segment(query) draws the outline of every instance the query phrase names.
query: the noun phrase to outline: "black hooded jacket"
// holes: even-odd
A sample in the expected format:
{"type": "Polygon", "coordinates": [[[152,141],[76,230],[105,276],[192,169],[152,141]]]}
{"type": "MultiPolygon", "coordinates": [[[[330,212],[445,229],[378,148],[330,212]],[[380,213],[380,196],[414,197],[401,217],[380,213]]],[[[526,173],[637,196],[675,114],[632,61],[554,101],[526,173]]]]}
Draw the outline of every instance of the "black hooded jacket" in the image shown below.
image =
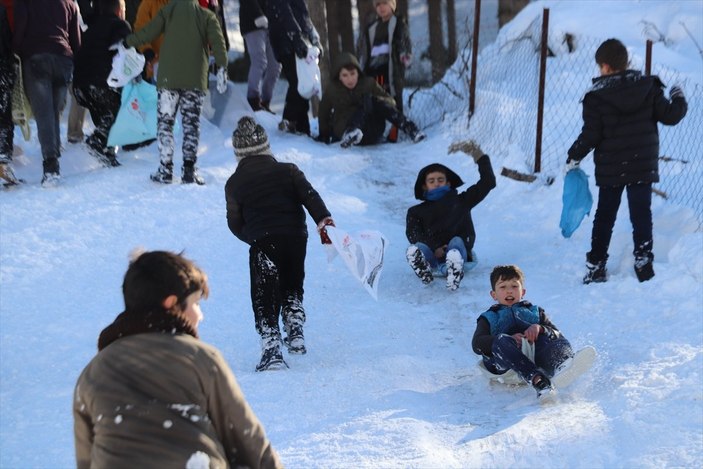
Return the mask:
{"type": "Polygon", "coordinates": [[[91,24],[83,35],[83,45],[76,55],[75,60],[73,82],[75,87],[81,88],[91,85],[101,88],[108,88],[107,79],[112,69],[112,61],[116,51],[108,49],[131,33],[131,28],[127,22],[119,18],[113,13],[106,13],[95,16],[92,20],[91,24]]]}
{"type": "Polygon", "coordinates": [[[471,214],[471,209],[483,200],[486,196],[496,185],[496,181],[489,157],[485,155],[478,160],[479,181],[461,193],[456,190],[463,184],[462,179],[454,172],[442,164],[436,163],[427,166],[420,170],[415,185],[415,198],[424,202],[410,208],[407,213],[406,226],[406,237],[411,244],[422,242],[434,250],[447,244],[452,237],[459,236],[463,239],[467,250],[467,260],[472,261],[471,251],[475,243],[476,236],[471,214]],[[444,172],[451,187],[450,192],[440,199],[435,201],[426,200],[425,192],[423,188],[427,174],[436,171],[444,172]]]}
{"type": "Polygon", "coordinates": [[[593,86],[583,99],[583,128],[577,139],[568,151],[568,159],[580,161],[594,148],[595,176],[597,186],[618,186],[636,183],[653,183],[659,181],[658,165],[659,147],[658,122],[668,125],[675,125],[686,115],[687,105],[684,97],[677,97],[670,101],[664,97],[663,90],[664,86],[657,76],[644,76],[638,71],[628,70],[616,74],[599,77],[593,80],[593,86]]]}

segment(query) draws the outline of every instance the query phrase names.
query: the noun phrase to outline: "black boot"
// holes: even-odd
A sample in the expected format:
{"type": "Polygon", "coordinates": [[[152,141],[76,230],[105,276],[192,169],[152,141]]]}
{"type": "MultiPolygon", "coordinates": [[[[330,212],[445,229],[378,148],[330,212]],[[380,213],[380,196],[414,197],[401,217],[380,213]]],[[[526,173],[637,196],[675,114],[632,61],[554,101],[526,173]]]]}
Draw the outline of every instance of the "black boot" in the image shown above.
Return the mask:
{"type": "Polygon", "coordinates": [[[182,170],[182,176],[181,180],[182,184],[188,184],[195,183],[198,185],[205,185],[205,180],[199,175],[195,166],[195,162],[191,160],[184,161],[184,163],[182,170]]]}
{"type": "Polygon", "coordinates": [[[173,180],[173,163],[168,163],[166,164],[161,164],[157,170],[157,171],[151,174],[150,177],[151,180],[162,184],[171,184],[173,180]]]}
{"type": "Polygon", "coordinates": [[[40,184],[44,187],[51,187],[55,186],[59,183],[60,179],[60,175],[59,164],[58,158],[48,158],[43,161],[43,176],[40,184]]]}
{"type": "Polygon", "coordinates": [[[607,277],[606,262],[604,261],[593,263],[586,261],[587,272],[583,279],[584,284],[607,282],[607,277]]]}

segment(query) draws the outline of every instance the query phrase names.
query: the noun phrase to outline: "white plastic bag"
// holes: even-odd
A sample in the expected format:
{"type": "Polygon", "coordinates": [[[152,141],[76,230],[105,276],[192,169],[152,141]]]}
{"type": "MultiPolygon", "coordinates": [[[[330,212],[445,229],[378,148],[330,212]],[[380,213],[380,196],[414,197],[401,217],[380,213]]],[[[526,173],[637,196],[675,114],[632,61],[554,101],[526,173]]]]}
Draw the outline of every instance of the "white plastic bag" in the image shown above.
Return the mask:
{"type": "Polygon", "coordinates": [[[319,65],[318,66],[320,51],[315,45],[308,48],[308,54],[306,58],[302,59],[296,56],[296,69],[298,81],[298,92],[302,98],[309,99],[315,96],[322,99],[322,90],[319,65]]]}
{"type": "Polygon", "coordinates": [[[111,72],[107,80],[107,84],[111,87],[117,88],[125,86],[130,80],[140,75],[144,67],[145,59],[143,55],[139,53],[134,47],[126,48],[121,43],[117,43],[109,48],[118,51],[113,58],[111,72]]]}
{"type": "Polygon", "coordinates": [[[378,231],[361,231],[353,237],[343,230],[333,226],[326,226],[327,233],[336,251],[342,258],[354,277],[360,281],[373,298],[377,299],[378,284],[383,265],[384,257],[388,242],[384,236],[378,231]]]}

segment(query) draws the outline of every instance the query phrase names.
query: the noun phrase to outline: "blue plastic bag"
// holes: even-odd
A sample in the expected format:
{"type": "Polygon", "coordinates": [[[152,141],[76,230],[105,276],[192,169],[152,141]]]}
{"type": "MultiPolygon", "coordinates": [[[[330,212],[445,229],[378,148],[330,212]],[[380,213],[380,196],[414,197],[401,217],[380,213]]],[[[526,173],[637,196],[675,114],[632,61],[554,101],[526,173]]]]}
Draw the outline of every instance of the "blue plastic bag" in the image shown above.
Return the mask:
{"type": "Polygon", "coordinates": [[[115,121],[108,136],[108,146],[114,146],[141,143],[146,140],[156,138],[157,132],[157,118],[158,96],[156,87],[142,80],[137,81],[131,81],[123,87],[121,97],[121,106],[115,121]]]}
{"type": "Polygon", "coordinates": [[[561,233],[565,238],[569,238],[580,225],[584,217],[589,214],[593,203],[593,199],[589,189],[588,176],[579,167],[569,170],[565,176],[562,200],[563,204],[560,222],[561,233]]]}

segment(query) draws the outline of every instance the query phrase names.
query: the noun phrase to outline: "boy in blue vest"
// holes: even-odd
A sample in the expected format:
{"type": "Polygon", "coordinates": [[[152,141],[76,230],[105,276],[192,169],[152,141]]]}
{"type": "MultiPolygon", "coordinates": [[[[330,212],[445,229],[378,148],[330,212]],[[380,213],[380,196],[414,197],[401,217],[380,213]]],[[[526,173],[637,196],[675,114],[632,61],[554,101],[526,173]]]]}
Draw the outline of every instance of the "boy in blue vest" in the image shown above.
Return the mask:
{"type": "Polygon", "coordinates": [[[483,356],[483,363],[486,369],[495,375],[503,374],[512,369],[524,380],[532,385],[537,392],[538,398],[550,393],[554,390],[550,380],[561,365],[575,355],[569,342],[549,319],[542,308],[522,299],[526,292],[524,285],[524,275],[520,268],[514,265],[502,265],[494,268],[490,276],[491,288],[490,296],[497,302],[479,316],[472,341],[472,347],[475,353],[483,356]],[[521,352],[523,339],[534,344],[534,362],[521,352]]]}

